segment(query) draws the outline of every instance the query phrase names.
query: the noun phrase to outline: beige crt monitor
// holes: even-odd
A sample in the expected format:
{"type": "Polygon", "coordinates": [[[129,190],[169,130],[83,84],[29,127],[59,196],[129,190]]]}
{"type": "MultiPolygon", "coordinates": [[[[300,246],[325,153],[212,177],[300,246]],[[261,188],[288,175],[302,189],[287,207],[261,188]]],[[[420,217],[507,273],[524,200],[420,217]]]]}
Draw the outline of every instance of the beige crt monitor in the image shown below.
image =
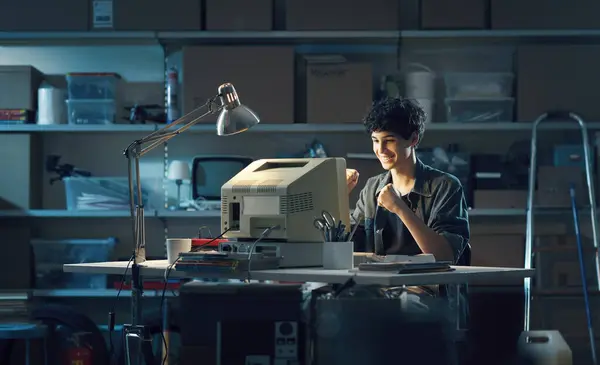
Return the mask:
{"type": "Polygon", "coordinates": [[[222,232],[228,230],[224,237],[251,240],[258,238],[265,229],[279,224],[280,228],[271,232],[268,238],[288,243],[323,243],[322,233],[314,227],[314,219],[321,216],[322,211],[328,211],[337,220],[349,227],[349,200],[346,181],[346,161],[342,158],[300,158],[298,159],[261,159],[253,162],[222,186],[221,193],[222,204],[221,217],[222,232]]]}

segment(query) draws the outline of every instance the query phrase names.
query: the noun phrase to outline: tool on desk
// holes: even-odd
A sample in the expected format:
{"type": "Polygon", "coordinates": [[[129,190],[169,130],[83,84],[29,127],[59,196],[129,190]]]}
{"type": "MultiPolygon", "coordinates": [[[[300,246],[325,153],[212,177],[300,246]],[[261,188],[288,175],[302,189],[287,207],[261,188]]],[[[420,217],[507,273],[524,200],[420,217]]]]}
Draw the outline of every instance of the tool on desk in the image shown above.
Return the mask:
{"type": "Polygon", "coordinates": [[[327,211],[323,210],[321,214],[321,218],[316,217],[313,223],[314,227],[322,231],[323,233],[323,237],[325,242],[329,242],[333,241],[334,236],[336,232],[336,226],[334,217],[327,211]]]}
{"type": "Polygon", "coordinates": [[[325,223],[332,229],[335,227],[336,227],[336,219],[327,211],[323,210],[321,214],[322,217],[325,223]]]}
{"type": "Polygon", "coordinates": [[[322,211],[322,218],[315,217],[314,223],[314,227],[322,231],[323,233],[323,238],[325,242],[347,242],[349,235],[346,231],[346,225],[340,220],[336,225],[336,220],[330,213],[326,211],[322,211]]]}
{"type": "Polygon", "coordinates": [[[330,241],[329,240],[330,234],[330,230],[327,224],[322,219],[316,218],[315,219],[313,223],[315,228],[316,228],[322,232],[322,234],[324,242],[330,241]]]}

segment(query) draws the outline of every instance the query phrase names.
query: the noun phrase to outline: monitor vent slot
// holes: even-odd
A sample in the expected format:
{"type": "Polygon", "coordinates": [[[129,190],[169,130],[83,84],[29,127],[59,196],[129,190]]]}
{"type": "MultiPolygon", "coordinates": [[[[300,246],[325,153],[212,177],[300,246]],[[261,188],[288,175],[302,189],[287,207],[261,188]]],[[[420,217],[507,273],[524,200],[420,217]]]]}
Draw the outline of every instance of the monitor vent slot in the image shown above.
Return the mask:
{"type": "Polygon", "coordinates": [[[291,214],[298,213],[311,210],[314,208],[313,201],[312,193],[308,192],[309,193],[304,193],[282,196],[280,202],[280,210],[281,214],[291,214]]]}
{"type": "Polygon", "coordinates": [[[226,196],[222,196],[221,201],[221,210],[222,214],[228,215],[228,201],[226,196]]]}
{"type": "Polygon", "coordinates": [[[276,193],[278,185],[283,181],[280,179],[269,179],[271,180],[255,181],[240,181],[236,182],[232,188],[232,192],[241,194],[246,193],[250,193],[269,194],[276,193]]]}
{"type": "Polygon", "coordinates": [[[232,188],[232,192],[242,194],[251,192],[252,185],[256,182],[252,180],[249,181],[239,181],[234,184],[232,188]]]}
{"type": "Polygon", "coordinates": [[[260,182],[256,187],[257,194],[258,193],[275,193],[277,190],[277,186],[283,181],[279,179],[272,179],[270,180],[265,180],[260,182]]]}

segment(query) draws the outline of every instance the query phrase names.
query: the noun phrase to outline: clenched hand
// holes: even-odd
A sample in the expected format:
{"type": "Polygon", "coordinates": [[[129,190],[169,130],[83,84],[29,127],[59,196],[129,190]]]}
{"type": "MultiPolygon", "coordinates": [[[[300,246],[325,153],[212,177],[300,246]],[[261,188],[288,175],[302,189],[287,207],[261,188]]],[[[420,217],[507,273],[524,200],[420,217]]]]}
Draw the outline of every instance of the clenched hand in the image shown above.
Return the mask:
{"type": "Polygon", "coordinates": [[[377,198],[377,202],[378,206],[382,207],[391,212],[398,214],[401,208],[401,204],[405,204],[404,203],[395,191],[392,184],[390,183],[383,188],[380,192],[377,198]]]}
{"type": "Polygon", "coordinates": [[[358,182],[359,176],[359,174],[357,170],[351,169],[346,169],[346,180],[348,189],[348,193],[350,193],[356,186],[358,182]]]}

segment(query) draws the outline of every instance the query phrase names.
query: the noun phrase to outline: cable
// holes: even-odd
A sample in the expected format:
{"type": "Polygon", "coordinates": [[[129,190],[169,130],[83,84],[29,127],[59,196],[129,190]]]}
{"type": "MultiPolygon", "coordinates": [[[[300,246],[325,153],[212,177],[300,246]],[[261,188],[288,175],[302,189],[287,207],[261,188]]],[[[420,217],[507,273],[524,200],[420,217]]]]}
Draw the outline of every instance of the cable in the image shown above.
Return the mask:
{"type": "Polygon", "coordinates": [[[269,236],[272,231],[275,230],[280,229],[280,225],[276,225],[265,229],[258,238],[251,246],[248,255],[248,262],[247,275],[246,282],[249,283],[251,279],[251,269],[252,255],[257,244],[258,243],[263,239],[269,236]]]}
{"type": "MultiPolygon", "coordinates": [[[[164,337],[163,318],[164,304],[169,275],[176,264],[181,258],[180,255],[173,263],[169,265],[165,271],[163,285],[160,302],[159,322],[159,327],[164,348],[165,348],[165,353],[163,356],[161,363],[164,365],[168,356],[168,347],[166,342],[166,338],[164,337]]],[[[216,237],[205,243],[196,247],[192,248],[191,252],[197,252],[204,247],[208,246],[215,241],[223,237],[232,228],[228,228],[216,237]]],[[[199,228],[199,235],[203,229],[207,229],[206,225],[199,228]]]]}
{"type": "Polygon", "coordinates": [[[108,334],[109,336],[109,355],[112,361],[114,358],[114,345],[112,339],[112,334],[114,330],[115,326],[115,321],[116,317],[115,312],[116,304],[123,289],[124,283],[125,283],[128,271],[131,264],[135,258],[135,252],[129,259],[125,270],[121,278],[119,288],[112,308],[109,314],[108,334]]]}

